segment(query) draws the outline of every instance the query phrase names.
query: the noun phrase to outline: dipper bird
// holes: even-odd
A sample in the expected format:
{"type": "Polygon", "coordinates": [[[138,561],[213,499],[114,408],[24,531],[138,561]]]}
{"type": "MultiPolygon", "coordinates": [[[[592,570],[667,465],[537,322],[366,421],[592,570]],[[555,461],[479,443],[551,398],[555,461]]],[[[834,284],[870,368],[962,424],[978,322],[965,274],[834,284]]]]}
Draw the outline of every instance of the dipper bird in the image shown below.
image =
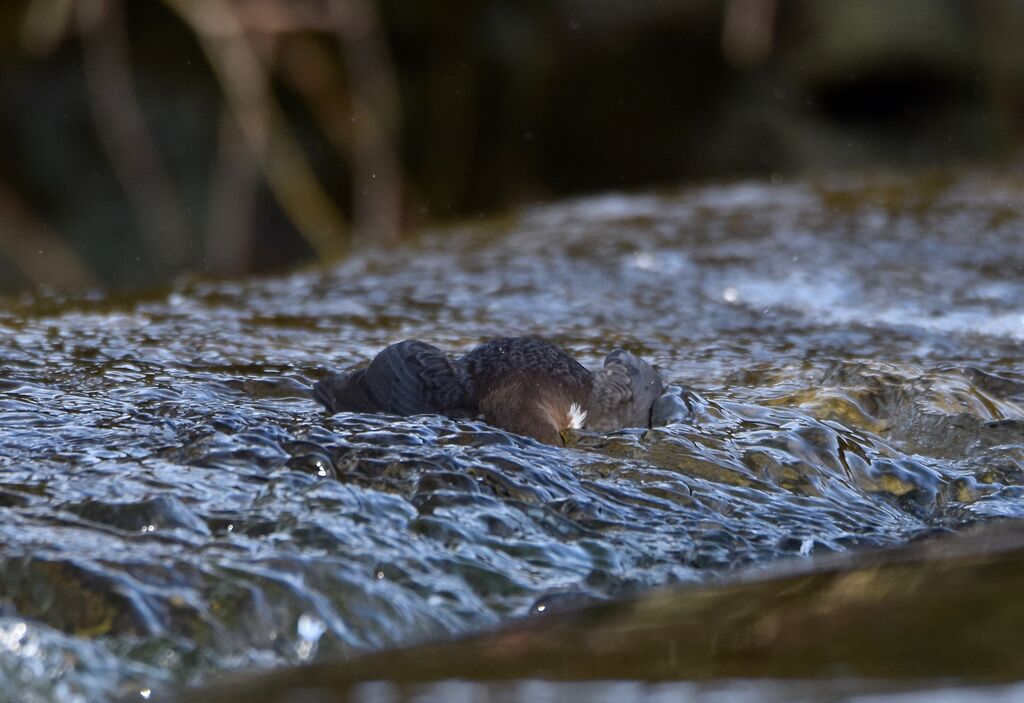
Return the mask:
{"type": "Polygon", "coordinates": [[[603,367],[591,372],[556,345],[536,338],[512,337],[487,341],[460,357],[454,359],[432,345],[414,339],[400,342],[381,350],[367,367],[327,378],[314,385],[313,396],[331,412],[377,412],[401,415],[439,414],[454,418],[481,418],[489,424],[551,444],[563,444],[562,431],[583,428],[602,431],[650,425],[652,405],[662,392],[661,376],[647,363],[632,353],[617,348],[606,356],[603,367]]]}

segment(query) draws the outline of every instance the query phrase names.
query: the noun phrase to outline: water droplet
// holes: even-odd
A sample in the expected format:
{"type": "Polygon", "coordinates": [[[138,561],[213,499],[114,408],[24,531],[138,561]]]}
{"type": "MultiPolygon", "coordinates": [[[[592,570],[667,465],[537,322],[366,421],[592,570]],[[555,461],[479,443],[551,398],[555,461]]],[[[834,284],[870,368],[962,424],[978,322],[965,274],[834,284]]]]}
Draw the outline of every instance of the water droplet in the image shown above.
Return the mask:
{"type": "Polygon", "coordinates": [[[654,256],[650,253],[646,252],[635,254],[633,261],[633,265],[637,268],[643,270],[653,270],[656,264],[654,256]]]}
{"type": "Polygon", "coordinates": [[[321,636],[326,632],[327,627],[323,620],[316,616],[305,613],[299,617],[297,624],[297,633],[300,638],[314,642],[318,641],[321,636]]]}

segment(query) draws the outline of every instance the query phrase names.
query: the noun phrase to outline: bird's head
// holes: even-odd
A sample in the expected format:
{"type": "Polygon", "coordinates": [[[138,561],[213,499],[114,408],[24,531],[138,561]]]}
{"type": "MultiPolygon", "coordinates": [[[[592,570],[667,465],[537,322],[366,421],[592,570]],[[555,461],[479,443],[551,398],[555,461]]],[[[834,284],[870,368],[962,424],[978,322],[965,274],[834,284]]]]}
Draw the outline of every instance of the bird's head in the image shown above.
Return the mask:
{"type": "Polygon", "coordinates": [[[550,378],[546,379],[516,375],[497,383],[480,402],[480,409],[487,422],[520,434],[529,436],[547,444],[558,445],[564,444],[563,431],[584,428],[587,418],[585,389],[574,388],[552,382],[550,378]]]}

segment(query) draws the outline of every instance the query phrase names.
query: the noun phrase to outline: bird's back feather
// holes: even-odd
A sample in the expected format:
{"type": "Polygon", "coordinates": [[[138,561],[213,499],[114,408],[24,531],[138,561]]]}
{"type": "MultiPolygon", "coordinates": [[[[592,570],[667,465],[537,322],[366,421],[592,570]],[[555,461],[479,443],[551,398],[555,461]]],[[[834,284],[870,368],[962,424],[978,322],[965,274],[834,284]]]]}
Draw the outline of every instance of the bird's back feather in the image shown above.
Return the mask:
{"type": "Polygon", "coordinates": [[[455,365],[441,350],[418,340],[407,340],[390,346],[380,352],[366,368],[323,380],[314,386],[314,397],[332,411],[383,412],[404,415],[433,413],[458,416],[475,414],[475,409],[472,405],[472,385],[464,371],[455,365]]]}

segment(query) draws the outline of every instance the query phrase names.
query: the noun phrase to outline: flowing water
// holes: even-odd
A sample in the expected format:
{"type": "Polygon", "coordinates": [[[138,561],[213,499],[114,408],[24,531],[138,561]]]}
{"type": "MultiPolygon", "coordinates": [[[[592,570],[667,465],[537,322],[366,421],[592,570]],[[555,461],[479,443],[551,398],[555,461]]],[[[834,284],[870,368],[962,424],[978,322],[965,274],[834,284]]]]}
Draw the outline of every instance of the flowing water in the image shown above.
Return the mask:
{"type": "Polygon", "coordinates": [[[999,517],[1024,517],[1024,180],[978,173],[954,176],[823,177],[784,184],[741,183],[652,194],[602,196],[530,208],[503,219],[429,232],[408,249],[356,255],[331,270],[228,282],[189,280],[145,297],[39,295],[0,303],[0,701],[99,700],[118,695],[147,697],[176,683],[203,681],[215,672],[351,655],[495,626],[510,619],[638,593],[653,586],[721,580],[738,570],[868,547],[890,546],[999,517]],[[386,344],[413,337],[456,351],[502,335],[537,335],[553,339],[590,367],[618,345],[652,360],[675,388],[662,407],[663,426],[598,435],[580,431],[565,448],[545,446],[477,422],[346,414],[327,417],[306,393],[325,374],[368,360],[386,344]]]}

